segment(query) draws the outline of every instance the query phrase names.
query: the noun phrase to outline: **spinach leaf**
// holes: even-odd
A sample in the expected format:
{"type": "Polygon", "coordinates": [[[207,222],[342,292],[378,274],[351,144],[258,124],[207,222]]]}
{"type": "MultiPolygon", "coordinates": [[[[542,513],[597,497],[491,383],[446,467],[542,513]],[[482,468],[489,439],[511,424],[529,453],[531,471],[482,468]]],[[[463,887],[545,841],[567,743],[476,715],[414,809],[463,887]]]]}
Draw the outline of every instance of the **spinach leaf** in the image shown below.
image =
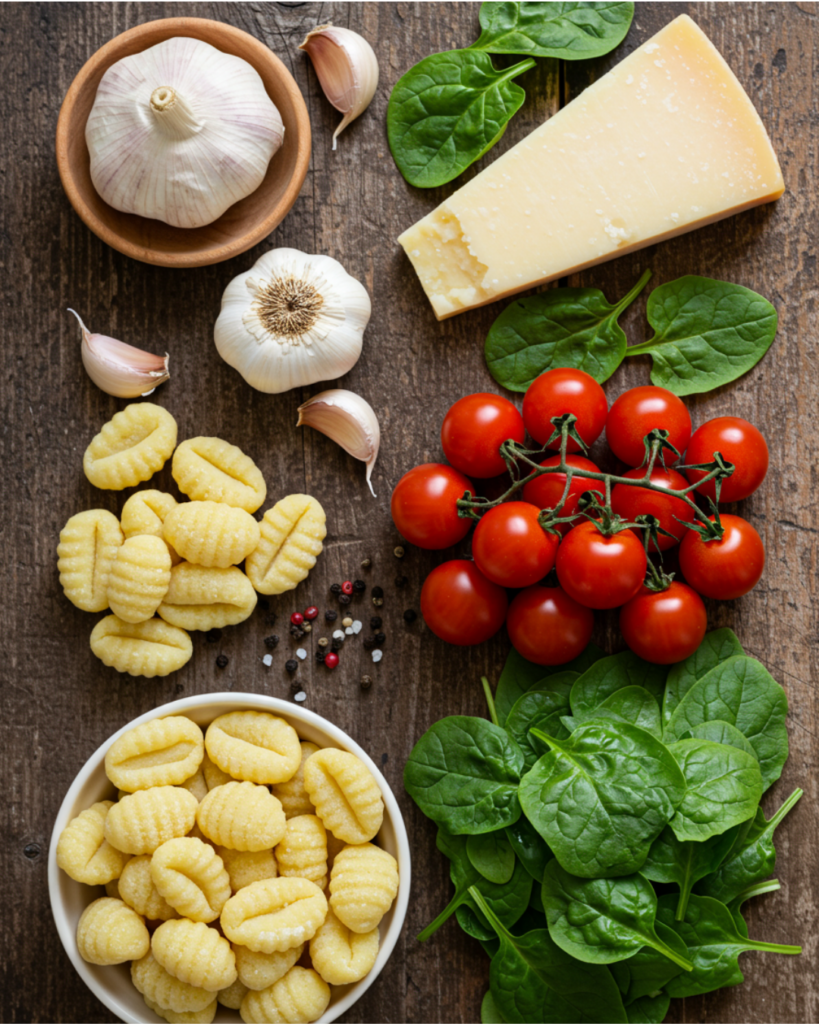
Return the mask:
{"type": "MultiPolygon", "coordinates": [[[[744,920],[741,914],[741,907],[748,900],[754,897],[772,892],[778,891],[782,888],[780,882],[776,879],[770,879],[747,887],[728,903],[726,904],[737,922],[741,930],[740,920],[744,926],[744,920]]],[[[745,928],[747,934],[747,926],[745,928]]]]}
{"type": "Polygon", "coordinates": [[[496,1007],[510,1024],[524,1024],[531,1021],[559,1024],[593,1024],[602,1020],[614,1024],[626,1024],[627,1018],[617,986],[606,966],[579,963],[556,945],[546,928],[531,931],[521,936],[512,935],[490,908],[476,888],[471,894],[500,939],[500,947],[490,966],[490,985],[496,1007]]]}
{"type": "Polygon", "coordinates": [[[505,1018],[502,1015],[495,1002],[491,989],[486,992],[481,1004],[481,1011],[480,1016],[481,1024],[506,1024],[505,1018]]]}
{"type": "Polygon", "coordinates": [[[704,722],[718,720],[734,725],[751,743],[758,757],[763,780],[763,792],[779,777],[788,755],[788,741],[785,721],[788,707],[786,693],[757,660],[737,655],[728,659],[715,667],[690,688],[670,718],[665,731],[665,742],[672,742],[704,722]]]}
{"type": "Polygon", "coordinates": [[[578,878],[565,871],[554,859],[547,866],[543,881],[542,896],[551,938],[567,953],[585,963],[610,963],[627,959],[647,945],[685,970],[690,970],[692,965],[686,958],[659,938],[654,927],[657,905],[657,897],[650,882],[640,874],[617,878],[578,878]]]}
{"type": "Polygon", "coordinates": [[[699,679],[722,662],[734,656],[743,655],[744,651],[733,631],[727,628],[722,628],[707,633],[698,649],[684,661],[672,666],[668,674],[662,708],[664,728],[668,723],[672,714],[685,695],[699,679]]]}
{"type": "Polygon", "coordinates": [[[708,391],[728,383],[750,370],[764,356],[774,339],[777,327],[777,312],[773,305],[762,296],[742,286],[697,276],[685,276],[654,289],[647,302],[647,317],[656,334],[645,343],[627,348],[626,356],[649,354],[652,358],[651,381],[681,396],[708,391]]]}
{"type": "Polygon", "coordinates": [[[714,836],[704,842],[679,840],[670,826],[666,826],[652,845],[648,857],[641,870],[642,874],[653,882],[676,884],[680,891],[676,912],[677,919],[683,919],[690,894],[695,883],[715,871],[722,862],[732,847],[740,828],[738,824],[719,835],[714,836]]]}
{"type": "Polygon", "coordinates": [[[620,689],[635,686],[643,687],[654,697],[658,705],[662,702],[668,667],[651,664],[643,660],[629,650],[619,654],[603,658],[597,661],[582,674],[572,687],[570,699],[573,715],[580,717],[592,711],[620,689]]]}
{"type": "Polygon", "coordinates": [[[495,706],[499,724],[503,726],[515,702],[526,692],[533,689],[560,689],[567,681],[569,691],[576,675],[569,680],[565,673],[583,674],[594,662],[606,656],[595,644],[589,644],[577,658],[563,665],[552,667],[540,666],[526,660],[512,647],[502,671],[495,694],[495,706]],[[547,683],[553,676],[560,676],[558,680],[547,683]]]}
{"type": "Polygon", "coordinates": [[[435,722],[413,748],[404,770],[404,787],[424,814],[454,834],[476,834],[493,831],[516,821],[520,814],[518,787],[524,764],[522,751],[504,730],[483,719],[464,716],[452,716],[435,722]]]}
{"type": "Polygon", "coordinates": [[[524,102],[525,92],[511,80],[533,67],[536,61],[528,59],[503,70],[496,69],[487,53],[468,49],[456,49],[426,57],[407,71],[393,87],[387,110],[387,128],[389,145],[397,166],[409,184],[430,189],[451,181],[492,147],[502,135],[508,122],[524,102]]]}
{"type": "Polygon", "coordinates": [[[569,690],[572,680],[562,680],[562,673],[544,681],[553,685],[557,683],[557,690],[532,690],[522,695],[515,704],[507,717],[505,727],[510,736],[516,741],[523,753],[526,770],[531,769],[538,758],[548,750],[547,746],[533,736],[529,730],[535,728],[560,738],[565,738],[570,733],[561,723],[561,719],[569,710],[569,690]]]}
{"type": "Polygon", "coordinates": [[[628,2],[486,2],[481,5],[480,15],[481,35],[472,48],[498,54],[516,54],[572,60],[599,57],[611,51],[625,38],[633,18],[634,4],[628,2]]]}
{"type": "Polygon", "coordinates": [[[542,881],[546,865],[553,855],[544,841],[526,817],[522,815],[519,820],[506,828],[506,834],[518,858],[531,876],[539,885],[542,881]]]}
{"type": "Polygon", "coordinates": [[[659,705],[648,690],[640,686],[627,686],[618,690],[592,710],[574,716],[574,726],[591,720],[608,719],[625,722],[643,729],[660,741],[662,734],[659,705]]]}
{"type": "Polygon", "coordinates": [[[515,853],[503,830],[485,834],[469,836],[466,845],[467,855],[472,865],[483,877],[496,884],[503,885],[511,879],[515,866],[515,853]]]}
{"type": "Polygon", "coordinates": [[[656,995],[644,995],[627,1006],[626,1011],[628,1016],[629,1024],[662,1024],[670,1006],[670,996],[663,992],[656,995]]]}
{"type": "Polygon", "coordinates": [[[718,720],[712,720],[701,724],[692,729],[689,735],[684,735],[682,739],[693,738],[702,739],[731,746],[743,751],[758,760],[756,752],[748,739],[734,726],[726,722],[718,720]]]}
{"type": "MultiPolygon", "coordinates": [[[[622,994],[628,1012],[631,1004],[650,995],[658,993],[669,980],[682,972],[683,968],[652,947],[645,946],[635,954],[627,959],[609,965],[622,994]]],[[[681,958],[687,958],[687,949],[678,935],[655,918],[654,927],[656,935],[666,945],[677,952],[681,958]]]]}
{"type": "Polygon", "coordinates": [[[744,979],[738,963],[738,957],[743,952],[753,950],[795,955],[801,953],[801,947],[753,941],[741,933],[731,913],[725,905],[716,900],[695,895],[691,896],[684,921],[676,921],[674,915],[676,896],[662,896],[658,902],[658,919],[676,932],[686,945],[694,969],[690,974],[677,976],[667,984],[666,990],[672,998],[700,995],[722,987],[740,984],[744,979]]]}
{"type": "Polygon", "coordinates": [[[693,738],[676,742],[668,748],[676,759],[686,780],[686,792],[670,824],[677,838],[682,841],[703,842],[746,820],[754,814],[762,794],[762,778],[759,764],[755,757],[734,747],[693,738]]]}
{"type": "Polygon", "coordinates": [[[627,339],[618,322],[619,317],[643,289],[651,276],[647,270],[634,288],[616,305],[610,304],[600,290],[593,288],[558,288],[511,302],[491,325],[485,344],[485,357],[490,373],[499,384],[510,390],[524,392],[541,373],[556,367],[572,367],[584,371],[601,383],[608,379],[618,367],[626,354],[627,339]]]}
{"type": "Polygon", "coordinates": [[[580,877],[627,875],[641,868],[651,844],[684,798],[685,780],[669,749],[645,731],[625,723],[591,722],[576,729],[567,740],[559,741],[542,733],[538,736],[553,748],[524,776],[520,786],[520,802],[527,817],[566,870],[580,877]]]}
{"type": "Polygon", "coordinates": [[[728,903],[737,898],[744,890],[760,881],[774,870],[776,855],[774,844],[774,834],[776,829],[803,794],[802,789],[796,789],[768,822],[761,808],[757,809],[755,818],[740,844],[735,844],[721,865],[711,874],[699,882],[696,887],[697,893],[728,903]]]}

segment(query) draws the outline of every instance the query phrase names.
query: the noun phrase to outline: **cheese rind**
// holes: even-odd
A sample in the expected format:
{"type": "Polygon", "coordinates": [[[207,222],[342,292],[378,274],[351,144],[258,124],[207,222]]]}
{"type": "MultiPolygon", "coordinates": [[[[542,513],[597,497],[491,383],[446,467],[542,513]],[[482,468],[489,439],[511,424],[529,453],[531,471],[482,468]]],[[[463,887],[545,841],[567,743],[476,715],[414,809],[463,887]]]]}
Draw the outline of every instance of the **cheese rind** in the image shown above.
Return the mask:
{"type": "Polygon", "coordinates": [[[687,15],[681,15],[429,214],[399,237],[440,320],[779,198],[785,189],[781,170],[762,121],[744,90],[712,43],[687,15]]]}

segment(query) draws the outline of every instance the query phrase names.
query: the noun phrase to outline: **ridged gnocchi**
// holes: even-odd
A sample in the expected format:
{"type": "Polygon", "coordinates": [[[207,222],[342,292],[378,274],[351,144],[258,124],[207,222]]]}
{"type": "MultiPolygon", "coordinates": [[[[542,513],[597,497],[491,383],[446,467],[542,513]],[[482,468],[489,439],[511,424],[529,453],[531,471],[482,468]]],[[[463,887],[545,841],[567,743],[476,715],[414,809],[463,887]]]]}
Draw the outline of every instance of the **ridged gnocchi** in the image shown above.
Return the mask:
{"type": "Polygon", "coordinates": [[[180,783],[177,784],[186,789],[194,795],[199,802],[208,794],[208,787],[201,765],[194,774],[180,783]]]}
{"type": "Polygon", "coordinates": [[[109,810],[114,805],[112,801],[102,801],[92,805],[70,821],[59,837],[56,852],[56,864],[74,880],[89,885],[104,885],[119,878],[128,861],[128,855],[112,846],[105,836],[105,824],[109,810]]]}
{"type": "Polygon", "coordinates": [[[156,929],[151,940],[151,949],[158,963],[176,978],[190,985],[215,993],[233,984],[237,977],[234,954],[228,941],[214,928],[202,922],[195,922],[182,918],[165,922],[156,929]]]}
{"type": "Polygon", "coordinates": [[[178,1012],[197,1012],[203,1010],[213,1002],[213,993],[182,981],[170,974],[154,957],[153,953],[150,949],[147,954],[140,959],[134,961],[131,966],[131,976],[134,986],[143,996],[163,1009],[178,1012]]]}
{"type": "Polygon", "coordinates": [[[150,789],[142,790],[125,797],[110,809],[105,821],[105,838],[120,851],[137,855],[152,853],[167,840],[186,835],[194,824],[198,805],[194,796],[182,788],[171,786],[160,786],[150,789]]]}
{"type": "Polygon", "coordinates": [[[179,489],[190,498],[197,501],[217,501],[253,513],[262,505],[266,496],[266,486],[262,475],[255,463],[237,447],[219,438],[213,437],[197,437],[181,442],[174,454],[172,472],[179,489]]]}
{"type": "Polygon", "coordinates": [[[151,720],[127,731],[110,746],[105,757],[105,771],[110,781],[120,789],[130,793],[158,786],[178,786],[196,772],[204,756],[204,738],[200,727],[184,716],[169,716],[151,720]]]}
{"type": "Polygon", "coordinates": [[[207,630],[237,624],[248,618],[256,607],[257,596],[249,580],[236,565],[225,568],[207,567],[183,561],[171,570],[169,587],[158,609],[159,616],[172,626],[188,630],[207,630]]]}
{"type": "Polygon", "coordinates": [[[245,1024],[296,1024],[314,1022],[325,1012],[330,1000],[330,988],[315,970],[294,966],[284,977],[269,988],[259,992],[249,991],[240,1006],[240,1015],[245,1024]]]}
{"type": "Polygon", "coordinates": [[[233,893],[253,882],[278,877],[278,867],[272,850],[250,851],[241,851],[233,850],[217,845],[216,850],[224,864],[229,876],[231,889],[233,893]]]}
{"type": "Polygon", "coordinates": [[[164,1009],[147,997],[143,997],[146,1005],[149,1010],[165,1020],[169,1024],[210,1024],[214,1021],[217,1009],[217,999],[213,998],[211,1003],[204,1009],[200,1011],[190,1011],[178,1012],[168,1009],[164,1009]]]}
{"type": "Polygon", "coordinates": [[[363,844],[375,837],[383,822],[383,802],[379,786],[365,764],[356,756],[348,752],[331,748],[324,748],[307,759],[304,769],[304,784],[318,815],[328,830],[348,844],[363,844]]]}
{"type": "Polygon", "coordinates": [[[270,849],[279,843],[285,832],[286,820],[279,802],[266,787],[249,782],[233,781],[210,791],[196,811],[196,820],[204,835],[210,840],[220,846],[242,851],[257,851],[270,849]]]}
{"type": "Polygon", "coordinates": [[[233,946],[239,979],[249,990],[260,991],[272,985],[286,974],[300,960],[305,948],[305,942],[283,952],[266,953],[254,951],[245,946],[236,944],[233,946]]]}
{"type": "Polygon", "coordinates": [[[271,786],[271,791],[281,802],[285,815],[288,819],[300,815],[314,813],[314,808],[309,796],[304,787],[304,766],[307,758],[319,750],[318,745],[303,740],[300,744],[301,752],[301,758],[299,766],[295,774],[288,780],[271,786]]]}
{"type": "Polygon", "coordinates": [[[211,761],[206,749],[202,765],[202,769],[208,789],[209,790],[213,789],[230,781],[234,781],[231,775],[224,771],[211,761]]]}
{"type": "Polygon", "coordinates": [[[90,963],[101,965],[112,965],[143,957],[150,947],[150,937],[144,922],[136,912],[120,900],[102,896],[87,906],[80,917],[77,927],[77,940],[78,950],[83,959],[90,963]]]}
{"type": "Polygon", "coordinates": [[[168,513],[164,525],[163,534],[165,541],[173,547],[184,560],[203,566],[224,568],[242,562],[258,545],[260,538],[259,524],[247,511],[223,503],[212,501],[192,501],[178,505],[168,513]]]}
{"type": "Polygon", "coordinates": [[[83,460],[83,468],[86,476],[93,485],[101,489],[118,490],[134,486],[149,479],[161,468],[174,451],[177,438],[177,424],[169,412],[152,402],[132,403],[113,416],[93,439],[86,450],[83,460]]]}
{"type": "Polygon", "coordinates": [[[302,878],[284,878],[280,877],[252,883],[227,900],[221,915],[222,930],[230,941],[258,952],[283,952],[312,938],[326,917],[327,903],[325,895],[314,883],[302,878]]]}
{"type": "Polygon", "coordinates": [[[208,923],[217,919],[225,903],[231,894],[230,879],[223,862],[211,845],[193,837],[180,837],[168,841],[156,849],[151,860],[151,877],[157,890],[167,903],[188,919],[208,923]]]}
{"type": "Polygon", "coordinates": [[[92,652],[107,666],[129,675],[150,678],[167,675],[179,669],[189,661],[193,652],[192,640],[185,631],[158,619],[150,619],[144,622],[132,624],[124,622],[114,615],[109,615],[98,622],[91,633],[90,644],[92,652]]]}
{"type": "Polygon", "coordinates": [[[57,565],[64,594],[76,607],[88,612],[99,612],[108,608],[108,587],[111,568],[124,538],[118,520],[111,512],[101,509],[92,509],[70,517],[61,531],[57,550],[58,560],[57,565]]]}
{"type": "Polygon", "coordinates": [[[337,855],[331,873],[329,887],[331,908],[341,923],[357,934],[365,934],[376,928],[394,900],[398,890],[399,879],[397,862],[390,854],[378,847],[368,843],[363,845],[348,846],[337,855]]]}
{"type": "Polygon", "coordinates": [[[340,922],[331,907],[324,922],[310,942],[309,949],[312,965],[327,983],[333,985],[346,985],[360,980],[370,972],[376,960],[379,947],[379,931],[377,927],[368,932],[361,934],[352,931],[340,922]]]}
{"type": "Polygon", "coordinates": [[[309,574],[322,550],[322,543],[326,535],[326,516],[320,503],[308,495],[294,494],[282,499],[266,511],[260,525],[261,537],[258,546],[246,559],[246,572],[256,590],[265,595],[280,594],[293,589],[309,574]]]}
{"type": "Polygon", "coordinates": [[[219,716],[209,726],[206,732],[205,742],[208,755],[215,764],[233,777],[265,785],[279,783],[290,779],[297,772],[301,759],[301,748],[299,738],[294,728],[282,719],[266,712],[238,711],[219,716]]]}
{"type": "Polygon", "coordinates": [[[320,819],[314,814],[306,814],[287,819],[285,835],[275,849],[275,853],[279,874],[283,877],[298,877],[307,878],[323,890],[327,883],[327,845],[326,830],[320,819]]]}
{"type": "Polygon", "coordinates": [[[121,899],[143,917],[152,922],[170,920],[179,917],[178,912],[166,902],[154,885],[151,873],[151,855],[140,855],[130,859],[123,870],[119,883],[119,894],[121,899]]]}
{"type": "Polygon", "coordinates": [[[114,614],[124,622],[137,623],[145,621],[153,616],[167,592],[171,577],[171,557],[167,544],[160,538],[147,535],[140,535],[125,540],[118,550],[110,571],[108,587],[108,604],[114,614]]]}
{"type": "MultiPolygon", "coordinates": [[[[168,513],[178,504],[173,495],[154,489],[145,489],[135,493],[126,501],[121,513],[121,528],[126,539],[138,535],[149,535],[163,538],[164,521],[168,513]]],[[[171,546],[170,549],[172,563],[177,564],[181,559],[171,546]]]]}
{"type": "Polygon", "coordinates": [[[217,995],[218,1003],[229,1009],[238,1010],[244,997],[248,991],[247,987],[238,978],[232,985],[220,991],[217,995]]]}

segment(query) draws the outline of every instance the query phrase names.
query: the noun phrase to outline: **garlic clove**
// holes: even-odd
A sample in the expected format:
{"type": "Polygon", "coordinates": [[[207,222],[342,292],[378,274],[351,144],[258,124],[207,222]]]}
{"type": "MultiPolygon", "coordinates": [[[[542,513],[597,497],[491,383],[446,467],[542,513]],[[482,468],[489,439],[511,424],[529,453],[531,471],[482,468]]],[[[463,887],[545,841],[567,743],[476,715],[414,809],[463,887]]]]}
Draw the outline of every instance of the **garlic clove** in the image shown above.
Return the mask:
{"type": "Polygon", "coordinates": [[[366,481],[374,497],[375,493],[371,481],[371,475],[378,455],[380,443],[380,430],[376,414],[368,402],[353,392],[343,389],[329,389],[310,399],[298,408],[299,419],[296,426],[308,425],[329,437],[351,455],[366,463],[366,481]]]}
{"type": "Polygon", "coordinates": [[[85,369],[92,381],[105,392],[115,397],[130,398],[148,395],[158,386],[169,379],[168,354],[163,357],[146,352],[111,337],[90,332],[76,311],[69,309],[79,322],[82,334],[82,358],[85,369]]]}
{"type": "Polygon", "coordinates": [[[379,77],[378,61],[370,43],[353,30],[327,24],[318,26],[308,34],[299,48],[306,51],[310,57],[325,96],[335,108],[345,116],[334,132],[332,149],[336,150],[337,138],[348,124],[360,115],[369,105],[377,88],[379,77]]]}

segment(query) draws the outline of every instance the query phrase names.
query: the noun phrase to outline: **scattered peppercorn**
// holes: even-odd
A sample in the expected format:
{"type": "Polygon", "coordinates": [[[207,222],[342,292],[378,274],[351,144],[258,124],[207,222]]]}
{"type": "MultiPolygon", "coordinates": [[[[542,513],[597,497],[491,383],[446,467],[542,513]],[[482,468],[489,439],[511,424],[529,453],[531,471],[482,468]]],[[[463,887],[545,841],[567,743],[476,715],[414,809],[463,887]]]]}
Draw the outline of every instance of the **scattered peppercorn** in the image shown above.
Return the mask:
{"type": "Polygon", "coordinates": [[[293,673],[297,671],[298,667],[298,662],[294,659],[288,659],[285,664],[285,668],[289,673],[293,673]]]}
{"type": "Polygon", "coordinates": [[[342,625],[346,628],[352,626],[354,620],[350,616],[346,616],[342,621],[342,625]]]}
{"type": "Polygon", "coordinates": [[[265,598],[259,598],[258,603],[259,608],[265,612],[269,610],[269,601],[265,598]]]}
{"type": "Polygon", "coordinates": [[[331,643],[331,651],[336,652],[342,649],[344,641],[340,638],[334,638],[331,643]]]}
{"type": "Polygon", "coordinates": [[[383,598],[379,597],[373,597],[372,602],[375,607],[379,607],[383,606],[383,598]]]}
{"type": "Polygon", "coordinates": [[[394,549],[394,556],[399,559],[404,557],[405,549],[401,546],[396,546],[394,549]]]}
{"type": "Polygon", "coordinates": [[[408,609],[404,611],[403,616],[404,620],[409,624],[415,622],[417,618],[417,613],[412,609],[408,609]]]}
{"type": "Polygon", "coordinates": [[[340,594],[342,591],[341,585],[337,583],[333,583],[330,587],[330,592],[336,595],[340,594]]]}
{"type": "Polygon", "coordinates": [[[304,617],[300,612],[295,612],[291,614],[290,619],[291,623],[297,626],[301,626],[304,621],[304,617]]]}
{"type": "Polygon", "coordinates": [[[325,637],[320,637],[318,640],[318,645],[323,648],[329,646],[329,640],[325,637]]]}
{"type": "Polygon", "coordinates": [[[271,626],[276,625],[277,617],[276,613],[269,613],[265,618],[265,624],[271,626]]]}
{"type": "Polygon", "coordinates": [[[312,632],[312,626],[309,622],[305,622],[301,627],[304,634],[308,634],[312,632]]]}
{"type": "Polygon", "coordinates": [[[318,617],[319,609],[315,606],[309,606],[304,612],[304,618],[309,621],[311,621],[318,617]]]}
{"type": "Polygon", "coordinates": [[[367,690],[371,688],[372,684],[372,680],[370,676],[366,675],[361,677],[360,685],[362,690],[367,690]]]}
{"type": "Polygon", "coordinates": [[[366,650],[370,650],[374,648],[376,642],[373,636],[366,636],[363,640],[363,646],[366,650]]]}
{"type": "Polygon", "coordinates": [[[337,620],[338,614],[335,610],[331,609],[326,611],[325,612],[325,620],[328,624],[337,620]]]}
{"type": "Polygon", "coordinates": [[[370,620],[370,626],[374,632],[379,630],[382,626],[382,618],[379,616],[373,616],[370,620]]]}
{"type": "Polygon", "coordinates": [[[366,583],[362,580],[355,580],[353,583],[353,588],[354,592],[359,593],[363,593],[366,589],[366,583]]]}
{"type": "Polygon", "coordinates": [[[379,586],[372,587],[372,596],[375,598],[383,598],[384,594],[383,588],[379,586]]]}
{"type": "Polygon", "coordinates": [[[408,579],[405,575],[396,577],[394,582],[396,587],[400,589],[406,586],[408,579]]]}
{"type": "Polygon", "coordinates": [[[279,642],[279,635],[270,635],[264,639],[265,646],[269,649],[275,648],[279,642]]]}
{"type": "Polygon", "coordinates": [[[334,669],[338,665],[339,661],[338,655],[332,652],[325,655],[324,662],[325,666],[330,669],[334,669]]]}
{"type": "Polygon", "coordinates": [[[211,643],[218,642],[221,638],[221,629],[215,628],[207,631],[206,636],[206,642],[211,643]]]}
{"type": "Polygon", "coordinates": [[[347,594],[341,593],[338,599],[340,604],[343,606],[348,606],[351,602],[351,597],[347,594]]]}
{"type": "Polygon", "coordinates": [[[371,568],[372,564],[372,560],[369,558],[365,558],[361,563],[361,568],[365,570],[371,568]]]}
{"type": "Polygon", "coordinates": [[[216,664],[220,669],[224,669],[227,665],[229,660],[227,656],[223,654],[219,654],[216,659],[216,664]]]}
{"type": "Polygon", "coordinates": [[[348,580],[342,583],[341,588],[342,593],[346,595],[351,595],[353,592],[353,583],[348,580]]]}
{"type": "Polygon", "coordinates": [[[385,634],[383,632],[379,632],[374,635],[374,641],[376,646],[380,646],[385,642],[386,638],[385,634]]]}
{"type": "Polygon", "coordinates": [[[296,693],[300,692],[302,690],[302,686],[301,682],[297,679],[292,679],[290,686],[291,692],[296,693]]]}
{"type": "Polygon", "coordinates": [[[295,624],[291,624],[289,628],[290,635],[298,640],[304,636],[304,631],[301,626],[295,624]]]}
{"type": "Polygon", "coordinates": [[[315,660],[320,664],[325,662],[326,652],[322,649],[320,649],[315,652],[315,660]]]}

